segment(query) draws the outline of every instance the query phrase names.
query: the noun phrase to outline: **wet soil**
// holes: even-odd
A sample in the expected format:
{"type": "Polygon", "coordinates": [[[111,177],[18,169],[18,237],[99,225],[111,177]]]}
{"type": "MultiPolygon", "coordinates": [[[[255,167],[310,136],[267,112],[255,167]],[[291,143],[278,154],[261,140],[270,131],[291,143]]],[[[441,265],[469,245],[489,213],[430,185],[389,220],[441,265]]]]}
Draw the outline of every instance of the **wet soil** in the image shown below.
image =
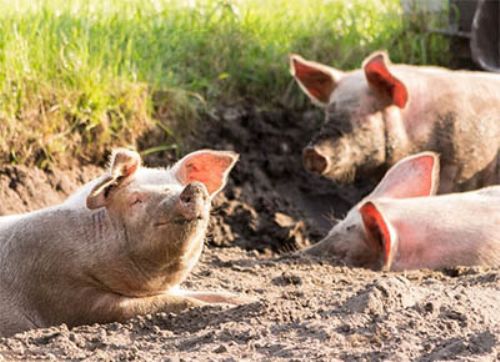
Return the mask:
{"type": "MultiPolygon", "coordinates": [[[[439,271],[417,271],[402,273],[382,273],[345,266],[335,259],[317,259],[301,257],[288,253],[320,239],[334,222],[335,217],[339,218],[373,185],[373,181],[346,187],[340,187],[307,174],[301,166],[301,151],[321,120],[321,112],[311,111],[293,113],[283,109],[259,110],[249,107],[224,107],[213,111],[191,136],[184,152],[202,147],[234,150],[242,156],[224,192],[216,198],[206,248],[201,261],[182,287],[200,290],[226,290],[254,297],[255,302],[236,307],[210,306],[188,310],[179,314],[159,314],[142,316],[125,323],[83,326],[69,330],[65,325],[22,333],[9,338],[0,338],[0,359],[110,360],[207,360],[350,360],[363,361],[386,360],[468,360],[494,361],[500,359],[500,268],[455,268],[439,271]]],[[[0,166],[0,215],[32,210],[60,202],[78,186],[99,174],[100,168],[91,166],[46,172],[19,166],[0,166]]],[[[164,166],[173,160],[172,152],[146,157],[146,164],[164,166]]],[[[157,141],[153,133],[143,139],[142,146],[157,141]]]]}
{"type": "Polygon", "coordinates": [[[212,237],[208,240],[215,245],[236,245],[246,249],[269,250],[276,252],[295,250],[320,239],[332,226],[337,218],[343,217],[354,203],[370,190],[375,180],[348,186],[338,187],[330,181],[308,174],[302,166],[302,150],[319,127],[323,119],[322,110],[295,112],[286,109],[260,110],[253,108],[232,108],[224,107],[212,113],[213,118],[203,123],[198,132],[191,136],[190,149],[207,148],[230,149],[240,153],[240,160],[231,176],[231,180],[223,197],[218,199],[215,204],[212,237]]]}

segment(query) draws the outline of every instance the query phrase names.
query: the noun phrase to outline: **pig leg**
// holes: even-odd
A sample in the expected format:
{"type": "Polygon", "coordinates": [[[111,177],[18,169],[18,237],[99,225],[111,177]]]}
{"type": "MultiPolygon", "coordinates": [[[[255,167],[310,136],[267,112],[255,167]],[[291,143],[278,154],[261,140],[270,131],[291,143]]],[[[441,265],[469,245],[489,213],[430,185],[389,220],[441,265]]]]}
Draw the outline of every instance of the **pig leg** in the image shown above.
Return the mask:
{"type": "Polygon", "coordinates": [[[83,314],[91,317],[69,323],[71,325],[77,325],[94,323],[123,322],[136,316],[161,312],[170,313],[178,313],[188,308],[206,305],[203,301],[179,295],[165,294],[160,295],[140,298],[121,298],[117,300],[115,296],[108,296],[100,298],[100,300],[92,306],[91,310],[83,314]]]}
{"type": "Polygon", "coordinates": [[[180,295],[202,301],[203,302],[211,304],[218,304],[222,303],[235,305],[249,303],[255,301],[252,298],[238,295],[236,294],[225,292],[196,291],[179,290],[180,295]]]}
{"type": "Polygon", "coordinates": [[[67,314],[62,316],[50,314],[42,317],[38,320],[34,320],[28,319],[28,316],[21,313],[16,309],[4,309],[0,304],[0,312],[8,312],[0,315],[0,337],[6,335],[34,328],[53,326],[64,322],[70,327],[87,324],[101,323],[124,322],[136,316],[162,312],[169,313],[178,313],[189,308],[207,305],[204,301],[180,295],[164,294],[148,297],[124,297],[112,294],[101,294],[95,298],[92,303],[82,303],[83,298],[79,298],[71,304],[75,307],[66,309],[67,314]]]}
{"type": "MultiPolygon", "coordinates": [[[[93,311],[96,320],[82,322],[85,323],[115,321],[124,321],[136,316],[161,312],[170,313],[178,313],[189,308],[202,306],[214,303],[241,304],[249,302],[249,300],[230,293],[220,292],[194,292],[182,290],[174,290],[168,293],[156,296],[140,298],[127,298],[110,304],[106,299],[102,299],[99,304],[94,306],[93,311]]],[[[78,324],[83,324],[80,320],[78,324]]]]}
{"type": "Polygon", "coordinates": [[[36,328],[37,326],[31,323],[22,316],[14,313],[6,317],[2,317],[0,320],[0,337],[10,336],[16,333],[36,328]]]}

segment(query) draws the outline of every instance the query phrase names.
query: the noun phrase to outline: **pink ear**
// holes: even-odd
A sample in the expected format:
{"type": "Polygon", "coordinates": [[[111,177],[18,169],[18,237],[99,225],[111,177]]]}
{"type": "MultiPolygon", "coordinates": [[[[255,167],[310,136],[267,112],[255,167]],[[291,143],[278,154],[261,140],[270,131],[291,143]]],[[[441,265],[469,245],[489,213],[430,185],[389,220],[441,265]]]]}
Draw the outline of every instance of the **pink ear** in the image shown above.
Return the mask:
{"type": "Polygon", "coordinates": [[[226,151],[200,150],[189,154],[175,164],[173,169],[178,180],[185,185],[195,181],[203,183],[211,196],[223,188],[226,182],[228,174],[238,159],[239,156],[235,152],[226,151]]]}
{"type": "Polygon", "coordinates": [[[139,154],[135,151],[122,148],[119,148],[114,150],[110,158],[110,170],[109,174],[101,179],[93,188],[88,196],[87,195],[86,204],[87,208],[94,209],[107,206],[109,204],[113,190],[114,190],[123,184],[127,177],[131,176],[137,171],[141,164],[141,159],[139,154]]]}
{"type": "Polygon", "coordinates": [[[436,153],[432,152],[422,152],[402,159],[392,166],[371,194],[367,198],[371,199],[383,197],[396,198],[407,198],[434,195],[437,191],[439,184],[439,159],[436,153]]]}
{"type": "Polygon", "coordinates": [[[391,100],[393,104],[401,108],[404,108],[408,100],[408,94],[406,86],[390,72],[387,66],[388,61],[385,54],[381,53],[377,53],[369,57],[365,62],[363,66],[366,78],[373,89],[380,94],[388,96],[391,100]]]}
{"type": "Polygon", "coordinates": [[[367,202],[359,209],[367,235],[367,239],[365,240],[370,248],[376,253],[382,253],[383,257],[383,269],[390,270],[392,262],[394,246],[396,242],[396,237],[389,224],[373,202],[367,202]]]}
{"type": "Polygon", "coordinates": [[[341,76],[341,72],[319,63],[308,61],[297,55],[290,55],[290,67],[291,73],[296,79],[300,86],[311,99],[323,105],[328,104],[330,99],[331,94],[335,88],[336,84],[341,76]]]}
{"type": "Polygon", "coordinates": [[[111,165],[111,174],[115,177],[127,177],[133,174],[137,171],[141,164],[141,159],[139,154],[135,151],[123,148],[120,148],[113,150],[110,163],[111,165]]]}

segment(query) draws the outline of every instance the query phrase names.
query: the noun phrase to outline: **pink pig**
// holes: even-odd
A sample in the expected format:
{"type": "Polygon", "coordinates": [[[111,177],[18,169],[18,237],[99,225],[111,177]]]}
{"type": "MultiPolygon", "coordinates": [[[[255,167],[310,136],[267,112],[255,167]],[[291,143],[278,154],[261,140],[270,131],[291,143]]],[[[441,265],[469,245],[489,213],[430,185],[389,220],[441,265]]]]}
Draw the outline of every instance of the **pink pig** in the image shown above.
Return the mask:
{"type": "Polygon", "coordinates": [[[200,150],[189,154],[168,169],[155,169],[143,167],[138,152],[118,148],[112,155],[108,169],[103,175],[85,186],[61,204],[24,214],[0,217],[0,337],[38,327],[45,327],[66,323],[69,327],[85,324],[123,321],[137,315],[159,312],[177,312],[186,308],[211,303],[241,304],[247,300],[231,293],[186,290],[179,287],[199,260],[203,248],[205,234],[208,226],[212,199],[225,185],[230,171],[239,157],[231,151],[200,150]]]}
{"type": "Polygon", "coordinates": [[[434,196],[439,185],[439,158],[434,152],[424,152],[402,159],[392,167],[371,194],[350,210],[345,219],[337,224],[322,241],[305,250],[306,254],[321,255],[331,253],[343,257],[347,263],[377,269],[397,271],[422,268],[434,269],[454,266],[487,265],[496,266],[500,265],[500,186],[494,186],[470,192],[434,196]]]}
{"type": "Polygon", "coordinates": [[[313,102],[325,108],[325,121],[321,129],[304,150],[304,166],[309,171],[341,183],[349,183],[356,179],[382,175],[387,169],[403,157],[423,151],[439,152],[441,160],[441,182],[439,192],[466,191],[500,183],[500,75],[481,72],[451,71],[443,68],[391,64],[385,53],[378,52],[366,58],[361,69],[346,72],[304,59],[296,54],[291,56],[291,71],[300,86],[313,102]]]}

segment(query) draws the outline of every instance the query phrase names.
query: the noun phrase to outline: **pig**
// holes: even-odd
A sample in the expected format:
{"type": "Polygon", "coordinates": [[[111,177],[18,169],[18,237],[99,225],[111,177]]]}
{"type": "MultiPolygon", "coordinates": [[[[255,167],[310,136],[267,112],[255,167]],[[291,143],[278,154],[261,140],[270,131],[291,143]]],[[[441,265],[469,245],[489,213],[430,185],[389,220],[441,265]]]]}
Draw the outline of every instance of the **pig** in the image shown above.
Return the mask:
{"type": "Polygon", "coordinates": [[[228,174],[240,156],[230,151],[201,150],[187,155],[169,169],[154,169],[142,167],[139,153],[119,148],[111,156],[110,165],[104,175],[91,182],[62,204],[24,214],[0,217],[0,336],[8,336],[20,331],[65,323],[70,327],[84,324],[123,321],[137,315],[158,312],[175,312],[191,307],[212,303],[238,304],[250,300],[227,292],[190,291],[178,288],[200,258],[209,219],[211,200],[226,184],[228,174]]]}
{"type": "Polygon", "coordinates": [[[290,55],[291,72],[301,88],[314,103],[325,109],[325,121],[320,131],[303,150],[303,162],[307,171],[347,185],[356,179],[370,178],[379,179],[387,169],[403,157],[423,151],[433,151],[439,153],[441,158],[440,193],[471,190],[500,182],[500,75],[480,72],[462,71],[451,71],[443,68],[405,65],[392,65],[385,52],[375,52],[364,61],[361,69],[345,72],[305,59],[298,55],[290,55]]]}
{"type": "Polygon", "coordinates": [[[350,210],[345,219],[334,226],[325,238],[318,243],[302,251],[307,255],[335,255],[343,259],[347,264],[387,271],[398,271],[424,268],[437,269],[447,267],[481,265],[500,266],[500,186],[492,186],[473,191],[435,196],[439,181],[439,159],[436,153],[424,152],[401,159],[390,169],[375,189],[357,205],[350,210]]]}

